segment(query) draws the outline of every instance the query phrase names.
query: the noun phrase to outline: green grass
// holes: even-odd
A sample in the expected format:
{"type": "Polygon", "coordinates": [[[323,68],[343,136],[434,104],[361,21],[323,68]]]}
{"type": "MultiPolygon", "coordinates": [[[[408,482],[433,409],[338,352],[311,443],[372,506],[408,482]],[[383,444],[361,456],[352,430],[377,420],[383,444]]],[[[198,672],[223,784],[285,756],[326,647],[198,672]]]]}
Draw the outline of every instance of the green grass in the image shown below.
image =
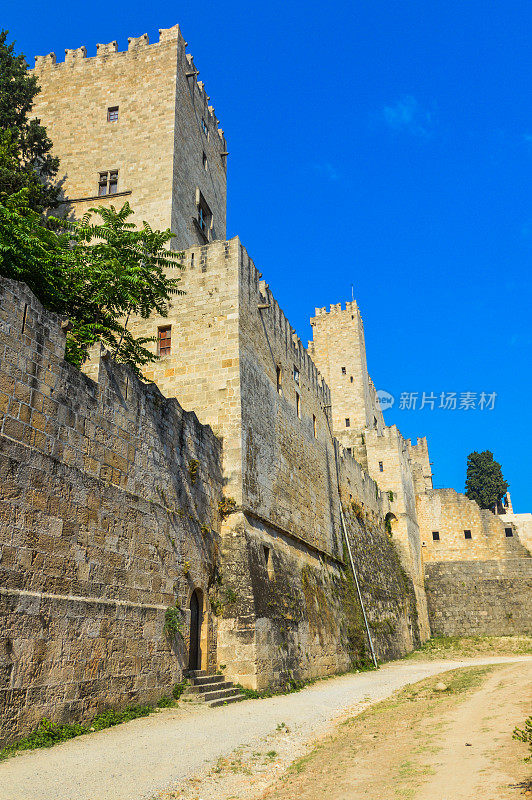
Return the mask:
{"type": "Polygon", "coordinates": [[[405,658],[420,660],[443,658],[506,655],[532,655],[532,636],[522,635],[520,636],[502,636],[498,637],[482,636],[434,636],[416,650],[406,655],[405,658]]]}
{"type": "Polygon", "coordinates": [[[79,736],[98,731],[141,717],[145,717],[154,712],[159,708],[175,707],[179,698],[189,682],[185,680],[174,686],[172,692],[173,698],[164,695],[156,704],[138,705],[129,706],[122,710],[108,709],[98,714],[88,723],[84,725],[78,722],[58,724],[44,717],[36,729],[26,736],[6,746],[0,750],[0,761],[4,760],[18,752],[52,746],[79,736]]]}

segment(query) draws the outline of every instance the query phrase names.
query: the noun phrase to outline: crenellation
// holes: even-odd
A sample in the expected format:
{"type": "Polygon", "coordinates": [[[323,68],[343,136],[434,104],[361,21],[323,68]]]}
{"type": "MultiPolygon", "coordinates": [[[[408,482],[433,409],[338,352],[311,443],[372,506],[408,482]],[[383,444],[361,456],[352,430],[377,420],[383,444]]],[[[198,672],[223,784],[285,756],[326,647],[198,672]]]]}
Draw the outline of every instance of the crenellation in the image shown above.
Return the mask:
{"type": "Polygon", "coordinates": [[[118,52],[118,44],[116,40],[108,43],[98,43],[96,46],[96,56],[106,56],[114,54],[118,52]]]}
{"type": "Polygon", "coordinates": [[[86,59],[87,55],[87,50],[85,46],[80,47],[75,49],[65,49],[65,64],[70,64],[77,63],[79,60],[86,59]]]}
{"type": "Polygon", "coordinates": [[[134,50],[138,48],[148,46],[149,44],[149,37],[147,33],[145,33],[138,37],[128,37],[128,51],[134,50]]]}

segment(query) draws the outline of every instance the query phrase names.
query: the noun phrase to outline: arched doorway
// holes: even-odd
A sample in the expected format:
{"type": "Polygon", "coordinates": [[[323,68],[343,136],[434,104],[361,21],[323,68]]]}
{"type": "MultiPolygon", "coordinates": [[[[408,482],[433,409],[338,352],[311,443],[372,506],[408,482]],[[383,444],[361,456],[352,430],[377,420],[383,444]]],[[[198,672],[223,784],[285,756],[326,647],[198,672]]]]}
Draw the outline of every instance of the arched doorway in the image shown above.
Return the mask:
{"type": "Polygon", "coordinates": [[[201,651],[201,635],[203,616],[203,592],[199,589],[195,589],[190,598],[190,632],[189,659],[188,670],[197,670],[201,669],[202,654],[201,651]]]}

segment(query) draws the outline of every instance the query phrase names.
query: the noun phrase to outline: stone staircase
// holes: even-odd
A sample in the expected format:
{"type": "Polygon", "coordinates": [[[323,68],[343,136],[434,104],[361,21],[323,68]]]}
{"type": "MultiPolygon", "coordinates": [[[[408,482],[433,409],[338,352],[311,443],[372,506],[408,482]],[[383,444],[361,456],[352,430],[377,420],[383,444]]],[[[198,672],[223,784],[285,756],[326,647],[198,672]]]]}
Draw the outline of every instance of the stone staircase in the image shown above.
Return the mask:
{"type": "Polygon", "coordinates": [[[209,674],[205,671],[201,670],[190,670],[186,675],[192,685],[188,688],[183,695],[200,702],[205,702],[211,707],[221,706],[239,701],[246,698],[232,682],[226,680],[222,674],[209,674]]]}

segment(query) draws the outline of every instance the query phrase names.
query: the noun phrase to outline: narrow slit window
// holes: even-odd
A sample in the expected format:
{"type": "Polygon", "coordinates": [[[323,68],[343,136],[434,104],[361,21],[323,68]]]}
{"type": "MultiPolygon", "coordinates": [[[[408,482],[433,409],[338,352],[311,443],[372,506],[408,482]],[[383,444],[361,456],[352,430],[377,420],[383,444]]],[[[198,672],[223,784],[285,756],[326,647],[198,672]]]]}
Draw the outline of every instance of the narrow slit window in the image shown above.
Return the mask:
{"type": "Polygon", "coordinates": [[[313,432],[314,438],[317,438],[317,422],[316,417],[314,414],[312,418],[313,420],[313,432]]]}
{"type": "Polygon", "coordinates": [[[190,262],[192,269],[194,266],[195,257],[193,252],[191,253],[190,262]]]}
{"type": "Polygon", "coordinates": [[[513,537],[513,529],[510,527],[506,527],[505,530],[505,536],[508,537],[513,537]]]}
{"type": "Polygon", "coordinates": [[[383,472],[384,470],[383,462],[381,461],[378,462],[379,472],[383,472]]]}
{"type": "Polygon", "coordinates": [[[300,374],[298,368],[295,366],[294,365],[293,372],[293,376],[294,380],[298,386],[300,383],[300,374]]]}
{"type": "Polygon", "coordinates": [[[342,365],[341,370],[342,375],[346,375],[346,368],[347,367],[343,366],[342,365]]]}
{"type": "Polygon", "coordinates": [[[345,424],[346,428],[350,427],[350,418],[345,418],[345,424]]]}
{"type": "Polygon", "coordinates": [[[201,125],[203,133],[206,135],[208,135],[208,128],[204,117],[202,117],[201,121],[201,125]]]}
{"type": "Polygon", "coordinates": [[[158,355],[163,356],[170,354],[171,350],[171,326],[166,326],[158,328],[158,355]]]}
{"type": "Polygon", "coordinates": [[[467,539],[471,539],[472,537],[472,535],[471,530],[464,530],[464,538],[467,539]]]}
{"type": "Polygon", "coordinates": [[[266,568],[268,576],[271,581],[274,577],[273,563],[272,560],[271,551],[269,547],[263,544],[263,552],[266,568]]]}
{"type": "Polygon", "coordinates": [[[24,307],[23,317],[22,322],[21,333],[24,333],[26,325],[28,304],[25,304],[24,307]]]}
{"type": "Polygon", "coordinates": [[[118,122],[119,108],[118,106],[114,107],[108,107],[107,112],[107,121],[113,123],[118,122]]]}
{"type": "Polygon", "coordinates": [[[204,170],[207,170],[208,166],[207,157],[204,151],[202,157],[202,162],[204,170]]]}
{"type": "Polygon", "coordinates": [[[439,541],[440,539],[440,535],[438,531],[433,531],[432,534],[433,541],[439,541]]]}
{"type": "Polygon", "coordinates": [[[281,395],[283,394],[282,385],[282,371],[281,369],[278,365],[276,368],[276,384],[277,392],[280,396],[281,395]]]}
{"type": "Polygon", "coordinates": [[[296,392],[296,411],[298,418],[301,418],[301,401],[300,396],[298,392],[296,392]]]}

